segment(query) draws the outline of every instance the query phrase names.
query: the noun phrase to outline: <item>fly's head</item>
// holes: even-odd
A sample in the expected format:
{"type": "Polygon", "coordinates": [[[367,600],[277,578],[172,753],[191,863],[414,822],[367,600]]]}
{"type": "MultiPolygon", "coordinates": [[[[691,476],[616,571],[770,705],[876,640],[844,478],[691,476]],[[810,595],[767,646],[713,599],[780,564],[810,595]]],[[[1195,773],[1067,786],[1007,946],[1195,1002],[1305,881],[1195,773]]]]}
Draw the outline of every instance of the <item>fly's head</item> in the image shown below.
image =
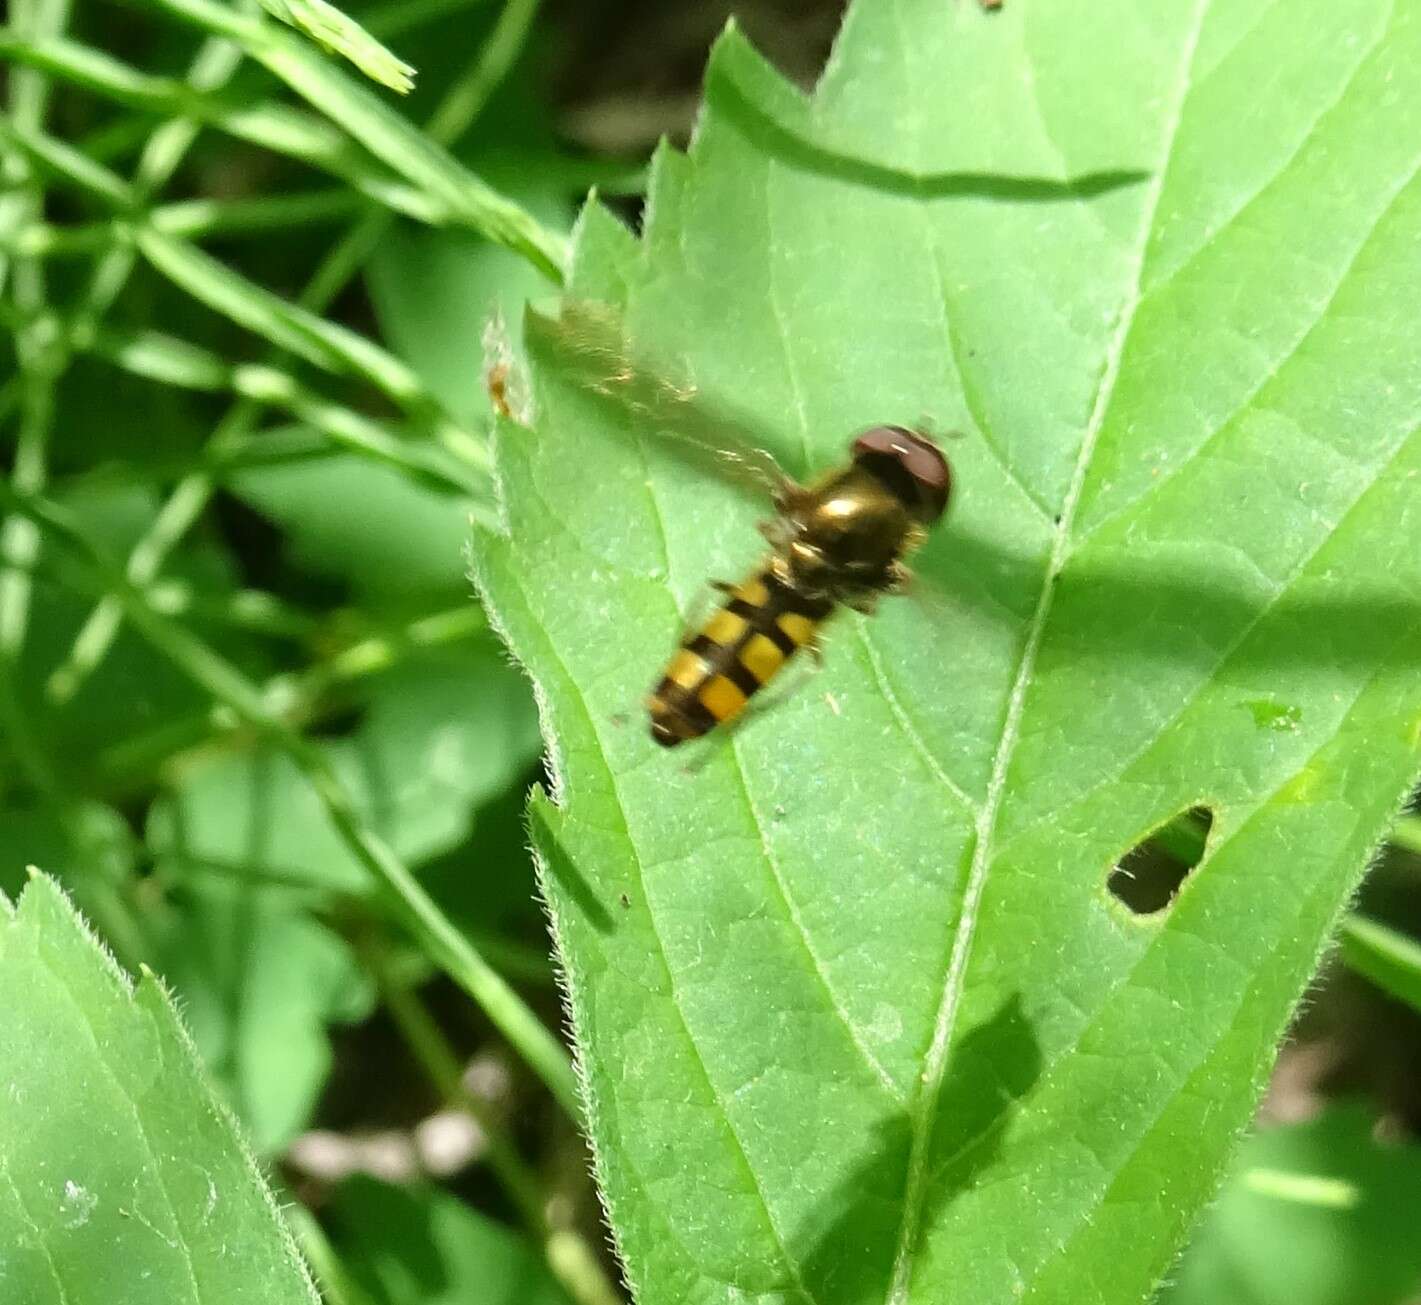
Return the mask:
{"type": "Polygon", "coordinates": [[[867,429],[852,442],[853,462],[882,481],[900,500],[918,525],[929,529],[942,517],[950,501],[952,482],[950,467],[940,447],[925,435],[900,426],[881,426],[867,429]]]}

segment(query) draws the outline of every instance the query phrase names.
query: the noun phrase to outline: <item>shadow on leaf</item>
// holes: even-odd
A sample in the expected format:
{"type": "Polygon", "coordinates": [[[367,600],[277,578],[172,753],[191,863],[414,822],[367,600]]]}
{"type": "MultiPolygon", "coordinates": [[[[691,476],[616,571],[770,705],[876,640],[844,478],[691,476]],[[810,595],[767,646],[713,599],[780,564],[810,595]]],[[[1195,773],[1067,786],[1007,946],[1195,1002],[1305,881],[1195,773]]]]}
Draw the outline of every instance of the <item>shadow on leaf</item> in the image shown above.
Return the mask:
{"type": "Polygon", "coordinates": [[[596,895],[591,885],[562,846],[554,827],[556,807],[541,786],[535,786],[530,795],[527,809],[530,832],[544,873],[556,881],[559,887],[576,905],[578,910],[599,933],[609,933],[613,927],[612,916],[596,895]]]}
{"type": "Polygon", "coordinates": [[[829,149],[791,130],[756,105],[719,65],[713,64],[706,94],[721,119],[729,121],[764,154],[789,168],[885,193],[918,199],[977,198],[1017,202],[1055,202],[1084,200],[1146,181],[1150,174],[1140,169],[1101,170],[1063,179],[980,172],[916,173],[829,149]]]}
{"type": "MultiPolygon", "coordinates": [[[[1385,665],[1411,663],[1414,655],[1404,635],[1421,624],[1421,598],[1331,586],[1329,592],[1302,597],[1287,593],[1280,599],[1263,592],[1256,577],[1185,565],[1163,566],[1159,555],[1144,550],[1137,559],[1120,549],[1065,569],[1058,579],[1052,610],[1061,633],[1057,654],[1070,656],[1133,665],[1192,666],[1201,673],[1212,672],[1224,652],[1239,666],[1385,665]],[[1257,625],[1261,637],[1246,638],[1257,625]]],[[[950,594],[954,602],[993,623],[1022,624],[1037,600],[1042,576],[1041,561],[1009,551],[950,522],[922,552],[921,567],[934,586],[950,594]]]]}
{"type": "MultiPolygon", "coordinates": [[[[1032,1089],[1043,1067],[1041,1048],[1017,994],[1012,996],[988,1019],[971,1030],[953,1048],[926,1157],[928,1198],[918,1221],[919,1229],[936,1221],[949,1203],[968,1191],[996,1161],[1016,1103],[1032,1089]]],[[[884,1118],[875,1127],[871,1144],[834,1190],[825,1197],[790,1241],[788,1252],[799,1263],[801,1283],[817,1305],[854,1305],[885,1299],[900,1238],[912,1136],[911,1116],[905,1111],[884,1118]]]]}

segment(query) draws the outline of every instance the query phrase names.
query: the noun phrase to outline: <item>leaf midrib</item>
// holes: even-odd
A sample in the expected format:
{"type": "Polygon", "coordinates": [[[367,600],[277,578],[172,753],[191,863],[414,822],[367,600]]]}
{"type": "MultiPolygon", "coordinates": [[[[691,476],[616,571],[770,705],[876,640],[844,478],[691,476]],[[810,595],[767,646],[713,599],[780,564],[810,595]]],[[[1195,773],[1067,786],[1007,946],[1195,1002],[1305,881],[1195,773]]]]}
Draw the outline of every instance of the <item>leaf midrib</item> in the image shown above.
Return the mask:
{"type": "Polygon", "coordinates": [[[1068,557],[1073,523],[1092,456],[1111,401],[1125,344],[1142,299],[1145,257],[1191,85],[1192,67],[1210,0],[1198,0],[1190,37],[1182,52],[1174,110],[1166,121],[1160,161],[1137,235],[1134,284],[1129,301],[1122,306],[1115,333],[1108,346],[1094,404],[1082,440],[1073,475],[1052,539],[1052,546],[1010,694],[984,800],[976,828],[976,844],[969,865],[941,999],[912,1118],[912,1138],[898,1242],[887,1294],[887,1305],[907,1305],[929,1180],[928,1147],[933,1133],[982,898],[992,857],[992,841],[1028,690],[1054,597],[1054,581],[1068,557]]]}
{"type": "MultiPolygon", "coordinates": [[[[1402,454],[1421,426],[1413,426],[1398,441],[1397,446],[1388,457],[1385,466],[1354,499],[1335,527],[1281,585],[1265,607],[1221,656],[1220,664],[1235,651],[1321,550],[1366,496],[1367,492],[1382,479],[1386,471],[1402,454]]],[[[1029,1098],[1019,1097],[1009,1102],[1002,1114],[964,1142],[950,1155],[937,1162],[928,1177],[934,1181],[970,1153],[1006,1121],[1024,1115],[1029,1109],[1029,1098]]],[[[1224,837],[1211,840],[1205,859],[1213,859],[1245,829],[1258,811],[1265,808],[1295,780],[1291,774],[1281,779],[1273,788],[1258,799],[1253,813],[1224,837]]],[[[1111,982],[1101,995],[1103,1000],[1128,984],[1163,935],[1156,934],[1119,977],[1111,982]]],[[[1054,1062],[1058,1065],[1074,1052],[1097,1025],[1093,1017],[1082,1024],[1070,1041],[1057,1052],[1054,1062]]],[[[1333,743],[1341,729],[1340,725],[1318,743],[1309,756],[1309,763],[1333,743]]],[[[1352,710],[1368,686],[1364,684],[1357,689],[1346,708],[1352,710]]],[[[1035,823],[1015,835],[1005,846],[1010,846],[1036,828],[1035,823]]],[[[1192,694],[1179,715],[1197,698],[1192,694]]],[[[1097,787],[1118,781],[1117,774],[1097,787]]],[[[1217,1046],[1223,1039],[1222,1035],[1210,1045],[1217,1046]]],[[[1404,632],[1397,635],[1397,641],[1407,637],[1404,632]]],[[[1177,716],[1160,727],[1166,728],[1177,716]]],[[[1244,1009],[1247,1002],[1241,1002],[1239,1009],[1244,1009]]]]}
{"type": "MultiPolygon", "coordinates": [[[[1421,153],[1412,168],[1383,200],[1354,249],[1339,268],[1334,285],[1319,308],[1282,355],[1265,371],[1229,413],[1216,421],[1212,430],[1187,456],[1151,482],[1147,488],[1097,518],[1086,533],[1073,542],[1071,553],[1079,551],[1107,525],[1160,493],[1211,446],[1287,366],[1331,313],[1335,301],[1378,228],[1421,171],[1421,153]]],[[[1163,278],[1141,288],[1138,307],[1160,295],[1290,172],[1323,120],[1344,102],[1361,70],[1390,35],[1396,11],[1394,4],[1372,43],[1364,51],[1331,102],[1310,123],[1299,145],[1249,197],[1163,278]]]]}

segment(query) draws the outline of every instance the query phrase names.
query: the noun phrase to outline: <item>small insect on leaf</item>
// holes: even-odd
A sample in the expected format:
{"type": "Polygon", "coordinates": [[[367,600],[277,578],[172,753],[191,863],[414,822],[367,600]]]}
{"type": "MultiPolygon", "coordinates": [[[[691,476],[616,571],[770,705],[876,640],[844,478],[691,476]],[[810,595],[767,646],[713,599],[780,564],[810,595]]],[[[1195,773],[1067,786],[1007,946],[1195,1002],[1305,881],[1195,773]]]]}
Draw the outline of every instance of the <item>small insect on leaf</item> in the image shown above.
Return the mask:
{"type": "Polygon", "coordinates": [[[685,639],[648,701],[653,740],[672,748],[739,717],[753,697],[800,649],[813,646],[821,626],[840,606],[869,613],[881,595],[901,590],[910,577],[904,559],[916,549],[946,510],[952,482],[947,460],[935,443],[922,434],[893,425],[863,431],[852,443],[850,462],[825,473],[808,487],[786,485],[774,499],[780,515],[764,529],[772,551],[750,579],[728,591],[725,603],[704,626],[685,639]]]}

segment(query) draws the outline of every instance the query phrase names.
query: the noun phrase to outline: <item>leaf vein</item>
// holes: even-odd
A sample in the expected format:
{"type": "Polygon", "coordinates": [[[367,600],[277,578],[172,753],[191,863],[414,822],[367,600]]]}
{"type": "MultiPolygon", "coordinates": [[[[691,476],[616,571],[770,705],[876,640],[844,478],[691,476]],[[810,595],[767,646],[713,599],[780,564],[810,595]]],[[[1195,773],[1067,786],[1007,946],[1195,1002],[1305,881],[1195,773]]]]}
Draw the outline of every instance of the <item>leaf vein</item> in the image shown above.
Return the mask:
{"type": "Polygon", "coordinates": [[[866,620],[858,616],[855,624],[876,684],[903,736],[920,756],[931,774],[952,798],[974,819],[978,814],[978,805],[951,777],[939,762],[892,687],[866,620]]]}
{"type": "MultiPolygon", "coordinates": [[[[1362,53],[1332,100],[1320,108],[1294,148],[1253,191],[1226,216],[1221,224],[1205,235],[1204,239],[1158,281],[1149,284],[1144,290],[1144,299],[1155,298],[1207,252],[1209,248],[1293,168],[1312,139],[1319,124],[1345,100],[1362,68],[1388,35],[1395,12],[1393,3],[1386,22],[1381,24],[1376,37],[1362,53]]],[[[1273,0],[1254,26],[1261,26],[1267,15],[1280,1],[1273,0]]],[[[1237,44],[1242,45],[1252,34],[1251,29],[1237,44]]],[[[1221,64],[1234,53],[1231,49],[1221,64]]]]}
{"type": "Polygon", "coordinates": [[[1108,523],[1154,498],[1209,449],[1256,400],[1296,357],[1319,328],[1329,321],[1339,296],[1346,287],[1358,261],[1366,251],[1374,232],[1421,173],[1421,155],[1418,155],[1409,172],[1390,195],[1368,232],[1339,273],[1337,280],[1312,319],[1278,360],[1260,376],[1254,386],[1230,412],[1223,417],[1196,447],[1165,474],[1153,479],[1144,490],[1095,522],[1087,533],[1074,542],[1071,553],[1078,551],[1108,523]]]}
{"type": "MultiPolygon", "coordinates": [[[[1199,684],[1132,754],[1124,758],[1116,769],[1073,797],[1067,806],[1078,806],[1099,791],[1121,781],[1131,766],[1143,757],[1165,731],[1178,722],[1213,681],[1219,669],[1237,651],[1333,538],[1336,533],[1407,449],[1411,441],[1421,430],[1421,425],[1414,425],[1404,433],[1376,472],[1347,506],[1342,514],[1276,586],[1254,615],[1222,650],[1209,672],[1201,676],[1199,684]]],[[[1044,824],[1055,823],[1063,807],[1042,813],[1019,830],[1004,846],[1009,847],[1044,824]]]]}
{"type": "MultiPolygon", "coordinates": [[[[1187,1074],[1183,1081],[1165,1097],[1139,1138],[1123,1156],[1115,1158],[1112,1164],[1107,1165],[1097,1153],[1093,1153],[1102,1170],[1114,1174],[1097,1204],[1103,1205],[1110,1190],[1115,1186],[1124,1167],[1138,1153],[1148,1134],[1148,1128],[1162,1119],[1172,1102],[1181,1096],[1187,1087],[1188,1079],[1187,1074]]],[[[1052,1257],[1059,1259],[1090,1224],[1089,1217],[1083,1213],[1076,1219],[1073,1229],[1056,1244],[1052,1257]]],[[[1165,935],[1163,929],[1150,941],[1112,991],[1117,990],[1128,982],[1156,945],[1165,935]]],[[[1196,1071],[1213,1049],[1225,1041],[1234,1026],[1230,1024],[1228,1030],[1213,1037],[1195,1058],[1192,1069],[1196,1071]]],[[[1246,984],[1235,1011],[1235,1019],[1251,1005],[1246,998],[1258,984],[1246,984]]],[[[1286,788],[1292,777],[1288,776],[1259,804],[1255,810],[1264,810],[1279,792],[1286,788]]],[[[1311,753],[1310,762],[1330,745],[1341,729],[1341,725],[1311,753]]],[[[1335,891],[1329,883],[1322,882],[1314,895],[1335,898],[1335,891]]],[[[1274,1046],[1278,1033],[1266,1039],[1252,1039],[1258,1046],[1270,1049],[1274,1046]]],[[[1352,706],[1360,699],[1371,681],[1375,679],[1374,674],[1368,682],[1359,686],[1352,700],[1352,706]]],[[[1220,850],[1248,826],[1246,822],[1220,845],[1220,850]]],[[[1081,1041],[1090,1026],[1079,1033],[1075,1042],[1081,1041]]],[[[1294,918],[1302,916],[1305,908],[1299,905],[1294,918]]],[[[1039,1277],[1043,1266],[1038,1266],[1034,1275],[1039,1277]]],[[[1311,905],[1313,899],[1307,898],[1303,904],[1311,905]]],[[[1017,1103],[1023,1112],[1027,1109],[1023,1103],[1017,1103]]],[[[1330,929],[1324,938],[1330,938],[1333,933],[1330,929]]],[[[1210,853],[1211,857],[1217,855],[1217,850],[1210,853]]],[[[1240,965],[1240,972],[1247,973],[1240,965]]]]}
{"type": "Polygon", "coordinates": [[[781,902],[831,1009],[868,1068],[898,1105],[906,1105],[903,1093],[863,1040],[861,1031],[840,1004],[821,961],[811,942],[797,906],[789,892],[765,831],[764,823],[752,796],[736,741],[733,737],[729,742],[737,776],[751,820],[755,827],[764,859],[781,902]]]}
{"type": "Polygon", "coordinates": [[[1015,489],[1044,522],[1052,523],[1053,513],[1043,499],[1023,480],[1010,461],[1006,449],[998,439],[985,411],[976,387],[969,379],[950,307],[949,291],[940,248],[930,215],[918,207],[929,255],[932,260],[944,336],[948,349],[948,355],[968,414],[981,436],[983,447],[999,468],[1008,484],[1015,489]]]}
{"type": "Polygon", "coordinates": [[[57,1289],[60,1305],[65,1305],[70,1299],[47,1241],[41,1228],[25,1204],[21,1190],[11,1174],[7,1158],[0,1153],[0,1173],[14,1194],[16,1207],[33,1231],[37,1248],[43,1256],[49,1268],[57,1289]]]}
{"type": "Polygon", "coordinates": [[[1140,302],[1145,252],[1169,169],[1169,162],[1189,95],[1193,63],[1210,0],[1200,0],[1195,9],[1193,29],[1182,53],[1176,102],[1161,141],[1163,157],[1143,213],[1137,241],[1135,283],[1107,350],[1094,407],[1085,431],[1052,546],[1036,609],[1028,628],[1007,707],[984,804],[977,825],[977,839],[967,873],[959,919],[951,945],[945,981],[912,1121],[912,1143],[897,1248],[887,1296],[888,1305],[906,1305],[928,1183],[928,1152],[949,1059],[948,1052],[965,985],[965,974],[991,859],[993,831],[1005,791],[1007,771],[1018,734],[1029,683],[1052,604],[1054,581],[1066,559],[1072,523],[1094,449],[1107,411],[1124,346],[1140,302]]]}
{"type": "MultiPolygon", "coordinates": [[[[56,970],[46,957],[39,955],[40,961],[56,980],[59,988],[69,1000],[89,1038],[96,1059],[121,1099],[129,1106],[141,1141],[152,1163],[156,1184],[166,1203],[177,1243],[170,1242],[154,1229],[156,1235],[173,1249],[178,1250],[192,1290],[192,1301],[201,1303],[203,1295],[197,1279],[195,1263],[177,1212],[177,1205],[168,1189],[166,1175],[138,1104],[124,1087],[104,1053],[102,1044],[83,1005],[72,990],[65,975],[56,970]]],[[[136,1001],[130,990],[126,995],[131,1004],[136,1001]]]]}

